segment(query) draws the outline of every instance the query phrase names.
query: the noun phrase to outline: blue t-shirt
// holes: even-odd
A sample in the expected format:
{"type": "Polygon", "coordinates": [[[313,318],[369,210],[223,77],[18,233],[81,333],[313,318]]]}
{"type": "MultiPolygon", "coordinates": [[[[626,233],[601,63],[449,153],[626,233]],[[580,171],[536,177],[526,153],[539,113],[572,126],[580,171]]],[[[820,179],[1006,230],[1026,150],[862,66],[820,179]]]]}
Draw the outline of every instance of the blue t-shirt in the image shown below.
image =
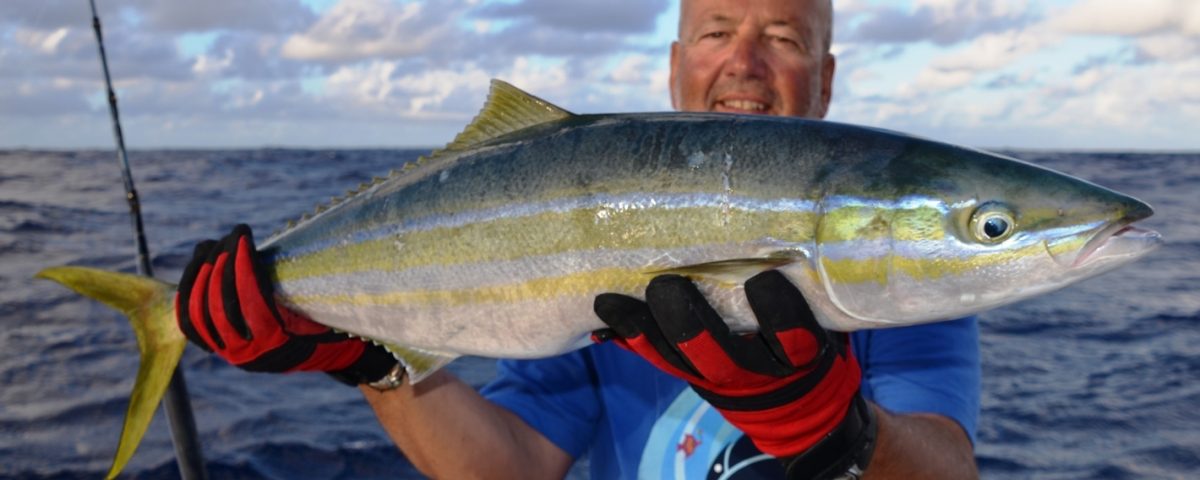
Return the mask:
{"type": "MultiPolygon", "coordinates": [[[[481,391],[486,398],[509,409],[574,458],[589,452],[592,478],[665,478],[682,474],[686,478],[704,478],[727,453],[742,436],[680,380],[662,372],[643,359],[610,343],[597,345],[547,359],[499,362],[498,377],[481,391]]],[[[863,373],[862,393],[864,397],[893,413],[935,413],[958,421],[974,443],[980,399],[980,368],[977,321],[972,318],[908,327],[854,332],[850,337],[863,373]]],[[[724,468],[739,468],[727,463],[724,468]]]]}

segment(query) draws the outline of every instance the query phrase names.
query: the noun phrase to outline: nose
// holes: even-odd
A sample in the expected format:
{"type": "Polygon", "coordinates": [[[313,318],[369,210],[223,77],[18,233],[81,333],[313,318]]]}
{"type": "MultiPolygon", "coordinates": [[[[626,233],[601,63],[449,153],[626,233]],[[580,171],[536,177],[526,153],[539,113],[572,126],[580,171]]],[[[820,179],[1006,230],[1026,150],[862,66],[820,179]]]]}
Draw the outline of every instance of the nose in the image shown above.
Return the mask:
{"type": "Polygon", "coordinates": [[[762,46],[758,38],[751,36],[743,36],[739,35],[731,47],[732,51],[726,65],[725,74],[729,76],[744,78],[761,78],[765,76],[766,63],[761,50],[762,46]]]}

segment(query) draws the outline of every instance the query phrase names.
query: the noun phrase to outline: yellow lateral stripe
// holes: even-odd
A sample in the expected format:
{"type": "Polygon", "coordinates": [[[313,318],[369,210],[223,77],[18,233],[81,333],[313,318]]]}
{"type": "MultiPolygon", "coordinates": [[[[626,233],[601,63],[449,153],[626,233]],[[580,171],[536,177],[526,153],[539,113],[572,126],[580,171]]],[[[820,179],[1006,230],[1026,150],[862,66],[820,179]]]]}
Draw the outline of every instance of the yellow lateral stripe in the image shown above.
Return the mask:
{"type": "MultiPolygon", "coordinates": [[[[328,305],[383,306],[396,305],[419,306],[430,305],[447,306],[551,300],[555,298],[593,295],[602,291],[632,293],[639,293],[653,274],[629,269],[612,268],[587,271],[561,276],[535,279],[524,282],[454,290],[435,290],[403,291],[371,294],[367,293],[295,296],[292,300],[301,305],[328,305]]],[[[1039,243],[1013,251],[984,254],[966,259],[930,259],[889,256],[881,259],[847,260],[822,260],[826,271],[836,283],[886,282],[887,262],[891,263],[892,269],[916,279],[929,279],[958,274],[993,263],[1011,261],[1046,251],[1039,243]]]]}
{"type": "MultiPolygon", "coordinates": [[[[509,218],[453,227],[414,232],[330,249],[287,260],[277,265],[277,278],[281,281],[363,271],[396,271],[431,265],[454,265],[485,261],[502,261],[574,251],[611,249],[622,250],[645,248],[669,249],[703,244],[744,242],[769,237],[791,242],[810,242],[816,214],[803,211],[729,211],[721,207],[621,210],[597,207],[509,218]]],[[[825,216],[821,242],[828,243],[891,238],[899,241],[940,240],[945,237],[943,214],[933,207],[894,211],[872,207],[843,207],[830,212],[825,216]]]]}
{"type": "Polygon", "coordinates": [[[575,251],[624,250],[647,248],[670,249],[703,244],[744,242],[769,237],[796,242],[811,241],[814,214],[808,212],[728,211],[719,207],[619,210],[603,208],[578,209],[566,212],[546,212],[525,217],[505,218],[455,227],[411,232],[387,238],[340,246],[279,262],[276,266],[276,277],[278,281],[366,271],[396,271],[432,265],[457,265],[489,261],[503,261],[575,251]]]}
{"type": "Polygon", "coordinates": [[[457,290],[422,291],[409,291],[378,294],[365,294],[302,295],[289,298],[299,305],[351,305],[355,306],[426,305],[455,306],[468,304],[505,303],[538,300],[546,300],[560,297],[590,295],[605,291],[634,293],[642,289],[650,278],[649,274],[626,269],[613,268],[588,271],[554,278],[542,278],[518,283],[457,290]]]}
{"type": "Polygon", "coordinates": [[[963,258],[940,257],[936,258],[914,258],[895,255],[863,259],[836,259],[822,258],[821,263],[824,271],[832,282],[849,284],[874,282],[881,284],[886,283],[888,272],[901,273],[915,279],[936,279],[956,275],[986,266],[1012,262],[1027,257],[1047,254],[1046,248],[1042,243],[1037,242],[1015,250],[1006,249],[994,252],[983,253],[963,258]]]}

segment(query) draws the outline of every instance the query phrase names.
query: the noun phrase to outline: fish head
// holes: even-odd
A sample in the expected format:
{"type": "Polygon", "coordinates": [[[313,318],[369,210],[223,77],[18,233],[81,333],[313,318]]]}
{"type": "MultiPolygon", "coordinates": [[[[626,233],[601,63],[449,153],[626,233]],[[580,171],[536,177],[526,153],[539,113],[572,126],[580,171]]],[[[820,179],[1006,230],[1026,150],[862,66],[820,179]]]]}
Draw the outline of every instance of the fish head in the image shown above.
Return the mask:
{"type": "Polygon", "coordinates": [[[961,317],[1055,290],[1131,262],[1162,244],[1159,234],[1131,225],[1152,215],[1153,209],[1142,201],[1083,180],[1011,158],[931,142],[902,153],[854,179],[847,179],[821,204],[812,275],[824,303],[825,324],[841,325],[844,330],[914,324],[961,317]]]}

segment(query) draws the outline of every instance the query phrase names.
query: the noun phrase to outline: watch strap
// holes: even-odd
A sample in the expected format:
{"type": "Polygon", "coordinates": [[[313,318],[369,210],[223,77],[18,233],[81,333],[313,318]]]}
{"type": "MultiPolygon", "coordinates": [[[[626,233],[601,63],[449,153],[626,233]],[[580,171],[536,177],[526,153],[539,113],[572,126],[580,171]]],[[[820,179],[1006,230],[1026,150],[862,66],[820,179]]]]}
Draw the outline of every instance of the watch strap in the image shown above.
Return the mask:
{"type": "Polygon", "coordinates": [[[403,385],[406,372],[404,366],[400,362],[396,362],[392,369],[380,379],[366,384],[372,388],[379,391],[388,391],[399,387],[403,385]]]}
{"type": "Polygon", "coordinates": [[[859,393],[855,395],[842,422],[824,438],[808,450],[798,455],[781,459],[784,463],[787,479],[835,480],[846,479],[859,479],[866,469],[874,450],[878,427],[874,412],[871,407],[859,393]]]}

